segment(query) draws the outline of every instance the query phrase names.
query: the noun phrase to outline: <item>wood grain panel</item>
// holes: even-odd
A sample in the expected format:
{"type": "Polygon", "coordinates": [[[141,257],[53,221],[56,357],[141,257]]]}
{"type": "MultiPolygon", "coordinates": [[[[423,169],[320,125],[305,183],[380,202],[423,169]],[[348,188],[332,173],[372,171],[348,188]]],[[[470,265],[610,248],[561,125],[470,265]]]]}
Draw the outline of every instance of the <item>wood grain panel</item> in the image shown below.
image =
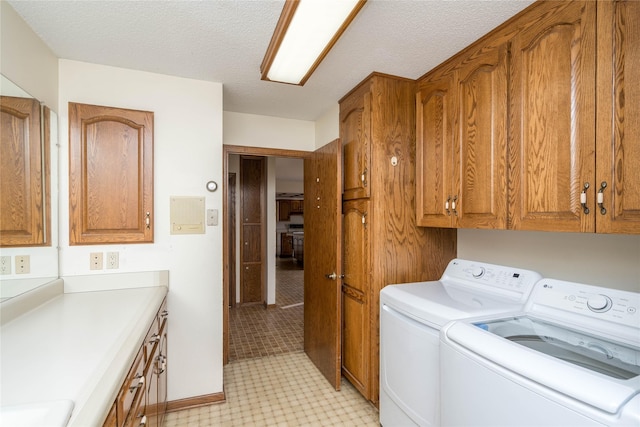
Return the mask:
{"type": "Polygon", "coordinates": [[[370,156],[371,121],[371,96],[369,84],[365,84],[357,90],[356,95],[341,100],[340,111],[340,134],[342,143],[344,164],[343,175],[343,199],[347,200],[361,198],[370,196],[370,189],[369,185],[371,169],[370,156]]]}
{"type": "Polygon", "coordinates": [[[342,232],[341,209],[341,192],[342,150],[339,138],[315,151],[311,157],[304,159],[304,202],[305,220],[304,251],[307,255],[304,277],[304,351],[333,387],[339,391],[341,380],[341,337],[342,319],[340,281],[342,262],[341,239],[342,232]],[[326,277],[332,273],[337,273],[336,281],[326,277]]]}
{"type": "Polygon", "coordinates": [[[487,49],[484,54],[464,63],[462,67],[456,71],[458,110],[456,141],[453,188],[457,189],[458,200],[454,216],[458,227],[500,229],[506,228],[507,208],[507,147],[508,117],[507,103],[508,97],[507,67],[508,63],[507,44],[495,48],[487,49]]]}
{"type": "Polygon", "coordinates": [[[595,111],[594,101],[595,81],[595,1],[554,3],[542,6],[530,18],[531,25],[517,34],[512,43],[511,92],[511,163],[514,167],[510,176],[510,227],[514,229],[527,229],[565,231],[594,231],[593,219],[583,214],[580,202],[580,193],[585,182],[594,183],[595,135],[594,131],[595,111]]]}
{"type": "Polygon", "coordinates": [[[453,74],[431,76],[428,80],[421,82],[419,90],[416,96],[416,120],[417,154],[416,177],[417,198],[416,202],[417,224],[421,226],[440,227],[450,227],[454,224],[451,212],[446,210],[445,203],[455,195],[452,180],[454,174],[453,167],[453,159],[454,142],[453,138],[454,112],[453,74]]]}
{"type": "Polygon", "coordinates": [[[640,233],[640,56],[640,2],[632,1],[604,1],[598,3],[597,17],[598,49],[598,69],[597,100],[598,110],[597,133],[597,166],[595,188],[599,188],[601,182],[607,182],[607,186],[603,193],[606,212],[602,214],[601,209],[595,207],[593,211],[597,221],[597,231],[608,233],[640,233]]]}
{"type": "Polygon", "coordinates": [[[241,266],[240,275],[241,290],[240,299],[241,304],[266,302],[266,282],[264,266],[265,258],[265,229],[266,225],[265,220],[266,210],[265,201],[266,167],[265,157],[240,156],[240,209],[242,219],[240,233],[241,246],[240,251],[241,266]]]}
{"type": "Polygon", "coordinates": [[[74,103],[69,103],[69,133],[70,155],[69,163],[70,221],[70,244],[139,243],[153,243],[154,220],[153,201],[153,138],[154,114],[150,112],[74,103]]]}
{"type": "Polygon", "coordinates": [[[47,221],[45,195],[43,185],[43,158],[46,157],[41,139],[41,117],[40,104],[36,99],[1,96],[0,102],[0,201],[2,208],[0,212],[0,247],[45,245],[45,222],[47,221]]]}
{"type": "Polygon", "coordinates": [[[362,394],[366,396],[370,394],[369,379],[370,365],[369,350],[370,346],[369,339],[370,329],[368,326],[369,315],[368,304],[351,296],[357,292],[343,292],[342,304],[343,306],[343,321],[344,325],[342,333],[342,370],[343,374],[356,388],[362,394]]]}

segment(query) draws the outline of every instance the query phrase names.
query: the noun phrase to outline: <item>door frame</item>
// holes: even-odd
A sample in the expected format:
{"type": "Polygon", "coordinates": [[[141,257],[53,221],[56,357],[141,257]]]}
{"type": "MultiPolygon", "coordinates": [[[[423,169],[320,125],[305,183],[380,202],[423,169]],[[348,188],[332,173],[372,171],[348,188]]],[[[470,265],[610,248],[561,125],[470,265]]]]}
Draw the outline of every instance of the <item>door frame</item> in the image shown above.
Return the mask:
{"type": "MultiPolygon", "coordinates": [[[[310,156],[313,152],[306,151],[258,147],[230,145],[223,145],[223,177],[222,181],[223,187],[223,209],[222,218],[228,218],[229,211],[228,200],[228,171],[229,155],[251,155],[269,157],[297,158],[304,159],[310,156]]],[[[229,238],[230,228],[227,220],[223,221],[223,364],[226,365],[229,361],[229,303],[230,297],[229,293],[230,279],[230,257],[229,238]]]]}

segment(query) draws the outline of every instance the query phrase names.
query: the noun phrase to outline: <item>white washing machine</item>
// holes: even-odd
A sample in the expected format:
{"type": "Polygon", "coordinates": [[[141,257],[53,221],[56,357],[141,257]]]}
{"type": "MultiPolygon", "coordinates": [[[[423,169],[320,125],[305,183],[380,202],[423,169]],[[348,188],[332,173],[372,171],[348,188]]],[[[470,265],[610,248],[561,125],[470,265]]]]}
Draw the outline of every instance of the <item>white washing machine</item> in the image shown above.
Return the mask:
{"type": "Polygon", "coordinates": [[[390,285],[382,289],[380,297],[380,422],[384,427],[440,425],[439,378],[439,330],[448,322],[455,319],[514,311],[522,308],[534,285],[541,277],[538,272],[454,258],[448,265],[441,279],[437,281],[390,285]]]}
{"type": "Polygon", "coordinates": [[[449,426],[618,426],[640,426],[640,294],[549,279],[544,279],[537,283],[523,311],[512,315],[492,316],[452,322],[444,327],[441,333],[441,404],[442,424],[449,426]]]}

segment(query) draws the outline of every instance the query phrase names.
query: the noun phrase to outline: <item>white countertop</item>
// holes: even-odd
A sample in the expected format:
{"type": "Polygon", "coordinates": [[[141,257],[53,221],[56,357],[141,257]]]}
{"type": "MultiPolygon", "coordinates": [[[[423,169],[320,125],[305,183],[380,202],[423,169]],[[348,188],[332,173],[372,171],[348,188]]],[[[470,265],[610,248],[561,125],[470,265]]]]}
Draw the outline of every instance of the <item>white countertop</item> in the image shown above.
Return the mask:
{"type": "Polygon", "coordinates": [[[167,287],[162,286],[62,294],[2,325],[0,332],[0,398],[2,406],[65,399],[71,400],[75,404],[68,426],[101,425],[109,411],[134,358],[167,292],[167,287]]]}

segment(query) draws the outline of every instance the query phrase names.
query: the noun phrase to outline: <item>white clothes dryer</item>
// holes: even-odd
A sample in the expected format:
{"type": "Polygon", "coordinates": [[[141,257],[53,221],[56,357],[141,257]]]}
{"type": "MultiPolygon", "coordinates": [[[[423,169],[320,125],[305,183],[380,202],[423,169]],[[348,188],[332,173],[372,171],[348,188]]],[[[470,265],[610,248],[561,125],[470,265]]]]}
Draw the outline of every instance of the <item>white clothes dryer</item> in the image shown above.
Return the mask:
{"type": "Polygon", "coordinates": [[[445,326],[441,332],[441,412],[443,425],[452,426],[604,426],[640,426],[640,294],[544,278],[536,284],[523,312],[456,321],[445,326]]]}
{"type": "Polygon", "coordinates": [[[534,285],[541,277],[538,273],[528,270],[454,258],[449,264],[439,281],[390,285],[383,288],[380,294],[380,424],[385,427],[410,426],[440,426],[439,375],[440,364],[439,351],[439,332],[442,326],[455,319],[521,310],[534,285]]]}

